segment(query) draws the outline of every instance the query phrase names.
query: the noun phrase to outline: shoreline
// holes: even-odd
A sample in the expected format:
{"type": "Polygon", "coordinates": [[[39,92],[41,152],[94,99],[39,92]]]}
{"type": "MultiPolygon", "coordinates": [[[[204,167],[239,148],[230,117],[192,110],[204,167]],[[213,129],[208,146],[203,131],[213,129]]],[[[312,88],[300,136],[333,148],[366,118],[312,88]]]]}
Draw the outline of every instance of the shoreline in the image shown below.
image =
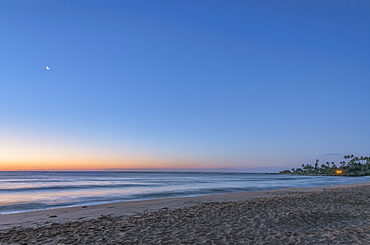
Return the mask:
{"type": "Polygon", "coordinates": [[[155,212],[163,209],[170,210],[185,208],[207,203],[236,202],[254,200],[252,199],[281,197],[288,195],[301,193],[320,192],[344,188],[349,188],[361,186],[370,186],[370,182],[349,184],[314,187],[303,187],[276,189],[271,190],[255,191],[239,192],[189,197],[166,198],[135,201],[126,201],[92,205],[58,208],[43,210],[4,214],[0,214],[0,233],[15,227],[19,229],[32,228],[48,225],[54,223],[61,223],[97,219],[104,216],[121,217],[138,216],[146,213],[155,212]]]}
{"type": "Polygon", "coordinates": [[[0,244],[113,244],[205,244],[282,244],[367,244],[370,239],[370,182],[363,183],[315,187],[289,188],[264,191],[244,192],[181,198],[173,198],[126,202],[57,209],[24,213],[0,215],[0,244]]]}

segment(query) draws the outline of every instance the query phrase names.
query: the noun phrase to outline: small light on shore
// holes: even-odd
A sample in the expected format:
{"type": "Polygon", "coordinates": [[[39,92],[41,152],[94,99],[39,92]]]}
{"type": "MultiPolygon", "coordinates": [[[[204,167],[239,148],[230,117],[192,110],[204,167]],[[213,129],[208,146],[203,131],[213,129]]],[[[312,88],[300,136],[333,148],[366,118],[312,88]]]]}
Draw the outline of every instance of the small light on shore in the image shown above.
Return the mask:
{"type": "Polygon", "coordinates": [[[342,174],[344,172],[341,170],[337,170],[336,173],[338,174],[342,174]]]}

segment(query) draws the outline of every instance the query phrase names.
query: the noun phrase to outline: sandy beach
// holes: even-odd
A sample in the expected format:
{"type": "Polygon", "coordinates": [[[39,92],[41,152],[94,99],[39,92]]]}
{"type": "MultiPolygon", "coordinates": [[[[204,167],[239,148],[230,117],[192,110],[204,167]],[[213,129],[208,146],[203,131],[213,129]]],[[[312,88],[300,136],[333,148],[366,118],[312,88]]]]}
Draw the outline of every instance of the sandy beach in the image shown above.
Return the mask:
{"type": "Polygon", "coordinates": [[[0,244],[368,244],[370,240],[370,183],[348,185],[302,188],[297,188],[224,194],[194,197],[159,199],[153,200],[126,202],[66,208],[0,215],[0,244]]]}

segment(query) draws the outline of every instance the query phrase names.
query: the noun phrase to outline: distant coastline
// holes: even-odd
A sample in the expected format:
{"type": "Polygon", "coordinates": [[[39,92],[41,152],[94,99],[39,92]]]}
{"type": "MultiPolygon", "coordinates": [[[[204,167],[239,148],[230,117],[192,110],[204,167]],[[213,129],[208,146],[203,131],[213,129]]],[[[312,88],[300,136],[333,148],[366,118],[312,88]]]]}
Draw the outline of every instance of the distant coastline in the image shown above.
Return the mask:
{"type": "Polygon", "coordinates": [[[352,155],[348,155],[344,156],[344,160],[340,162],[340,165],[338,166],[333,162],[327,162],[324,164],[319,165],[319,161],[317,158],[314,165],[306,164],[302,164],[300,168],[289,170],[284,170],[279,172],[279,174],[302,175],[318,176],[322,175],[327,176],[370,176],[370,156],[360,156],[360,157],[352,155]]]}

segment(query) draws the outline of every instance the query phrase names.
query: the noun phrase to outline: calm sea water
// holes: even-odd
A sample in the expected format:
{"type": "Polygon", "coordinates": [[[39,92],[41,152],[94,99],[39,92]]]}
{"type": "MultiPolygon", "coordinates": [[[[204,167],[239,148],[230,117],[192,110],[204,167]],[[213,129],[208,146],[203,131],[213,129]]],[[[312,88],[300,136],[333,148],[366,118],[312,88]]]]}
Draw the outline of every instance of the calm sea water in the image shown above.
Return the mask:
{"type": "Polygon", "coordinates": [[[262,190],[292,187],[307,187],[365,182],[370,181],[370,177],[305,176],[240,173],[215,173],[193,172],[109,172],[105,171],[93,172],[62,172],[58,171],[22,172],[0,172],[0,213],[10,213],[53,208],[125,201],[152,199],[174,197],[181,197],[223,193],[262,190]]]}

